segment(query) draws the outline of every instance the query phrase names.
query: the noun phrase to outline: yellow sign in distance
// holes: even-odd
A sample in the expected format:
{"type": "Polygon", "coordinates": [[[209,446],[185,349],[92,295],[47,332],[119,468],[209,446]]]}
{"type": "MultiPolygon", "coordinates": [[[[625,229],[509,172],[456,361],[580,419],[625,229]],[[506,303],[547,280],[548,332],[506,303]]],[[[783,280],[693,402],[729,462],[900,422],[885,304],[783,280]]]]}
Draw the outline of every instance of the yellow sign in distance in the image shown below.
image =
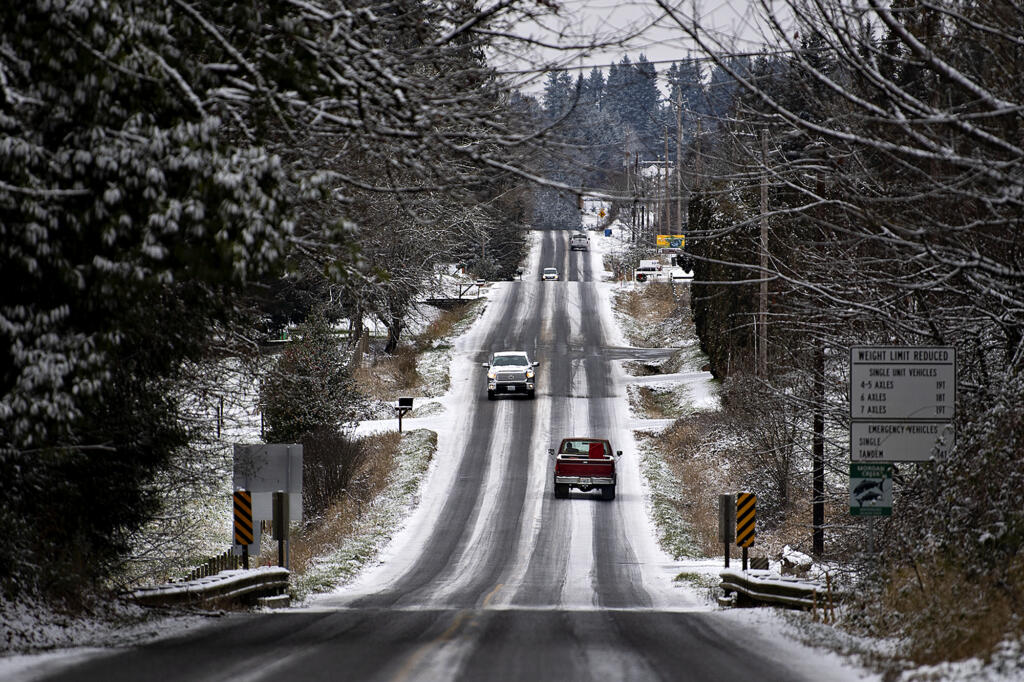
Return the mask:
{"type": "Polygon", "coordinates": [[[605,211],[602,207],[598,212],[599,217],[603,218],[604,216],[605,218],[605,211]]]}
{"type": "Polygon", "coordinates": [[[657,235],[656,240],[656,246],[660,248],[675,248],[680,249],[684,247],[685,243],[685,235],[657,235]]]}

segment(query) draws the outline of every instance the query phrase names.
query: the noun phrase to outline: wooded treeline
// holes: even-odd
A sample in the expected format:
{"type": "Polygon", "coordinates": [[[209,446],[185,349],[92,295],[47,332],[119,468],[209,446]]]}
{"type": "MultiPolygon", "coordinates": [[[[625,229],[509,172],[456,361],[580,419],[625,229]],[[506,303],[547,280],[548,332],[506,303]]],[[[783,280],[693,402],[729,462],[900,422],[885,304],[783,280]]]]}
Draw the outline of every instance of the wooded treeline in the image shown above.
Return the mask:
{"type": "Polygon", "coordinates": [[[696,133],[697,120],[718,120],[728,112],[730,89],[736,86],[719,67],[710,67],[711,83],[723,82],[725,88],[706,84],[699,59],[687,58],[671,64],[661,72],[641,53],[633,61],[628,54],[606,69],[596,68],[573,75],[567,71],[553,71],[546,73],[543,92],[536,97],[523,96],[519,107],[545,134],[545,156],[534,161],[539,173],[560,187],[538,187],[532,217],[536,227],[571,228],[579,224],[577,194],[590,190],[618,196],[616,204],[633,211],[634,196],[640,202],[642,191],[652,195],[652,188],[639,187],[636,178],[643,163],[675,161],[678,142],[687,147],[696,133]]]}
{"type": "Polygon", "coordinates": [[[708,123],[701,145],[703,173],[687,176],[690,195],[687,237],[696,262],[693,315],[715,374],[724,380],[725,408],[748,414],[739,433],[748,445],[739,455],[762,463],[764,474],[746,481],[766,503],[768,528],[799,528],[809,553],[815,417],[820,414],[827,509],[823,557],[853,565],[864,608],[850,610],[847,618],[877,632],[907,637],[909,657],[921,663],[988,653],[1008,634],[1019,633],[1024,569],[1024,372],[1024,131],[1022,67],[1024,19],[1019,3],[958,0],[818,3],[792,0],[774,14],[766,3],[760,13],[776,25],[772,50],[743,63],[724,60],[713,37],[677,15],[679,30],[702,43],[708,56],[740,86],[727,117],[708,123]],[[868,555],[868,524],[849,517],[848,366],[851,345],[953,345],[957,353],[956,443],[948,460],[897,466],[893,517],[875,523],[874,555],[868,555]],[[767,279],[767,367],[758,367],[760,284],[767,279]],[[766,266],[761,265],[761,220],[767,216],[766,266]]]}
{"type": "MultiPolygon", "coordinates": [[[[231,389],[216,382],[224,358],[254,358],[262,339],[314,314],[327,321],[350,317],[356,341],[364,318],[377,318],[388,331],[387,351],[398,347],[416,294],[440,264],[462,264],[478,274],[496,276],[512,272],[523,250],[521,184],[510,172],[524,156],[507,89],[484,59],[484,50],[539,10],[513,2],[483,11],[468,3],[311,1],[287,4],[263,0],[59,2],[4,3],[0,13],[0,316],[0,521],[0,583],[5,597],[27,593],[73,597],[118,567],[134,531],[158,511],[167,474],[195,477],[214,465],[192,446],[212,440],[196,401],[231,389]]],[[[338,420],[337,406],[323,419],[338,420]]]]}

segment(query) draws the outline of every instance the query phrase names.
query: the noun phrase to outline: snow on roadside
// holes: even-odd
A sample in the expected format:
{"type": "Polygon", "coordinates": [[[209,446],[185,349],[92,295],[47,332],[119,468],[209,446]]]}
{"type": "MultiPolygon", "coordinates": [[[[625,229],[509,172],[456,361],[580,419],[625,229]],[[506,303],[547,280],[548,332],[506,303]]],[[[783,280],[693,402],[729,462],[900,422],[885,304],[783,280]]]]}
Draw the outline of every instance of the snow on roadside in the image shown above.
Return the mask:
{"type": "Polygon", "coordinates": [[[0,677],[6,682],[35,679],[116,649],[140,644],[161,637],[177,635],[206,625],[211,618],[220,616],[217,612],[202,614],[179,611],[172,613],[163,610],[146,608],[124,602],[114,602],[101,605],[89,614],[64,614],[43,603],[1,601],[0,607],[0,677]]]}
{"type": "Polygon", "coordinates": [[[347,584],[366,566],[376,560],[381,550],[390,540],[410,511],[419,504],[419,487],[425,476],[436,450],[437,433],[424,429],[405,432],[397,455],[391,482],[370,504],[367,512],[359,518],[353,530],[335,550],[314,560],[304,574],[293,575],[291,590],[294,597],[301,600],[314,593],[326,592],[347,584]]]}

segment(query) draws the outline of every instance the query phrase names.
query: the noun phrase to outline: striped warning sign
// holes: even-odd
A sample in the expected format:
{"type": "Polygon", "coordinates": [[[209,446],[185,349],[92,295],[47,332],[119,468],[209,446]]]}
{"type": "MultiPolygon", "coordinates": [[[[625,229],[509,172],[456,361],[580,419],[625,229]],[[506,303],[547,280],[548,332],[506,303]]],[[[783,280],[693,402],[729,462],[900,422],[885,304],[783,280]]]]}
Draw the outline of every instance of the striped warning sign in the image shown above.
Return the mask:
{"type": "Polygon", "coordinates": [[[752,493],[742,493],[737,493],[736,534],[736,545],[742,547],[748,547],[754,545],[755,535],[756,503],[756,496],[752,493]]]}
{"type": "Polygon", "coordinates": [[[234,543],[241,545],[249,545],[253,544],[254,538],[253,534],[252,505],[251,492],[243,490],[239,490],[234,492],[234,543]]]}

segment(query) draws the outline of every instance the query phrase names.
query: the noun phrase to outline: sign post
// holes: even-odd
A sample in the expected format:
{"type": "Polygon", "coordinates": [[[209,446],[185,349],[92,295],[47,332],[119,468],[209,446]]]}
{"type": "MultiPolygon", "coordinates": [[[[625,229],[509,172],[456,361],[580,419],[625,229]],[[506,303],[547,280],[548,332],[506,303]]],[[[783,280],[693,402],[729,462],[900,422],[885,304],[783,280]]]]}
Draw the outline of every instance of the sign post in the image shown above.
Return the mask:
{"type": "Polygon", "coordinates": [[[397,404],[395,407],[398,419],[398,429],[401,434],[402,431],[402,417],[413,409],[413,397],[399,397],[397,404]]]}
{"type": "Polygon", "coordinates": [[[719,494],[719,524],[718,528],[719,540],[724,546],[724,565],[727,569],[730,564],[730,546],[732,541],[735,540],[736,520],[736,508],[735,497],[730,494],[719,494]]]}
{"type": "Polygon", "coordinates": [[[273,492],[273,532],[278,544],[278,566],[290,569],[290,547],[289,542],[290,538],[289,503],[289,493],[282,491],[273,492]]]}

